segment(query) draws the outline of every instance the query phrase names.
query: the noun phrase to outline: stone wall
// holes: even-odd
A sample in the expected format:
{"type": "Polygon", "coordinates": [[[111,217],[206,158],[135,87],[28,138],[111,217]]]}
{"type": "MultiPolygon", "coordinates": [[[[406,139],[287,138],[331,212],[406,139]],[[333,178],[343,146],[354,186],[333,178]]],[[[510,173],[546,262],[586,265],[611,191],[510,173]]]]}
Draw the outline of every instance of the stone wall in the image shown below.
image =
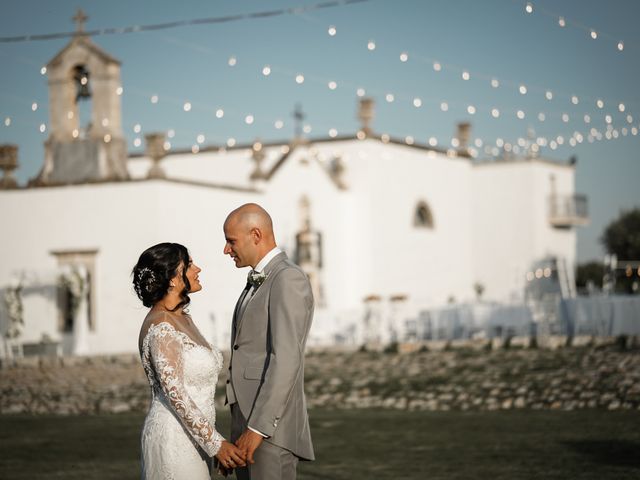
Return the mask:
{"type": "MultiPolygon", "coordinates": [[[[569,410],[587,408],[610,409],[640,409],[640,349],[635,341],[613,340],[607,343],[555,349],[536,349],[512,345],[508,348],[486,345],[427,345],[409,352],[390,348],[385,351],[350,351],[326,350],[310,351],[306,361],[306,380],[307,400],[310,408],[384,408],[439,411],[454,410],[544,409],[569,410]]],[[[0,369],[0,413],[68,414],[146,411],[151,393],[137,355],[119,356],[47,358],[27,358],[14,362],[4,362],[0,369]]],[[[218,407],[223,409],[225,373],[223,369],[216,400],[218,407]]]]}

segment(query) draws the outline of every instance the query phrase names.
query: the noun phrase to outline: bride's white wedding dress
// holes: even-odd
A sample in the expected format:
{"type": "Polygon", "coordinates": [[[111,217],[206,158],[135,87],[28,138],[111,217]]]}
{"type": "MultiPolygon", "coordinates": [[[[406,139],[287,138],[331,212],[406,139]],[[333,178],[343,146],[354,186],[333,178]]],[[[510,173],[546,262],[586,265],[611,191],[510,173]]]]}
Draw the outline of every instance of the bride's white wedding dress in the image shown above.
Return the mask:
{"type": "Polygon", "coordinates": [[[142,451],[142,478],[151,480],[168,479],[209,480],[213,457],[218,451],[224,438],[215,430],[215,416],[214,397],[218,376],[223,364],[223,359],[219,350],[202,346],[164,320],[150,326],[141,344],[141,357],[143,366],[152,389],[152,400],[144,424],[141,437],[142,451]]]}

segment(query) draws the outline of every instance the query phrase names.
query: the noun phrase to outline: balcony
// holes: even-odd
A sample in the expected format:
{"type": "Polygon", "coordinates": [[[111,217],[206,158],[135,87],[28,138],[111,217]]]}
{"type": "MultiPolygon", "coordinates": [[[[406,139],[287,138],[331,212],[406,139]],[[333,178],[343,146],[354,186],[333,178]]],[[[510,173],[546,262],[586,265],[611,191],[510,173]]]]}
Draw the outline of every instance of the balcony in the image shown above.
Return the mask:
{"type": "Polygon", "coordinates": [[[549,221],[552,226],[556,228],[570,228],[578,226],[583,226],[588,224],[589,220],[586,195],[579,195],[551,195],[549,198],[549,221]]]}

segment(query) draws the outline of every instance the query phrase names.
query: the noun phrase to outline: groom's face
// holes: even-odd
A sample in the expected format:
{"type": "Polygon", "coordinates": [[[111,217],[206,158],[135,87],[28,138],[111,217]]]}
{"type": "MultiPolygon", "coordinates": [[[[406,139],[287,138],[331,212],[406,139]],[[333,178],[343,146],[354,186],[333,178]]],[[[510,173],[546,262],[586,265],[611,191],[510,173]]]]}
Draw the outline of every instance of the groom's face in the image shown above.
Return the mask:
{"type": "Polygon", "coordinates": [[[250,229],[243,228],[243,225],[236,221],[229,221],[224,224],[225,241],[224,254],[229,255],[235,263],[236,267],[240,268],[252,265],[253,260],[255,256],[255,244],[253,240],[253,236],[250,229]]]}

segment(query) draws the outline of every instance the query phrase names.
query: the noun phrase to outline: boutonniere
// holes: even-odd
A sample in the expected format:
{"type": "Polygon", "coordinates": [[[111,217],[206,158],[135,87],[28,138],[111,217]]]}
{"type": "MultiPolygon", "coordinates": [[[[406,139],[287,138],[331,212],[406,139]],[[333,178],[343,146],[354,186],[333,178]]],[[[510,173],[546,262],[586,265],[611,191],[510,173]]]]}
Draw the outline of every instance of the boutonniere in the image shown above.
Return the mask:
{"type": "Polygon", "coordinates": [[[248,275],[248,281],[251,285],[255,289],[259,288],[266,279],[268,275],[264,272],[256,272],[255,270],[251,270],[248,275]]]}

